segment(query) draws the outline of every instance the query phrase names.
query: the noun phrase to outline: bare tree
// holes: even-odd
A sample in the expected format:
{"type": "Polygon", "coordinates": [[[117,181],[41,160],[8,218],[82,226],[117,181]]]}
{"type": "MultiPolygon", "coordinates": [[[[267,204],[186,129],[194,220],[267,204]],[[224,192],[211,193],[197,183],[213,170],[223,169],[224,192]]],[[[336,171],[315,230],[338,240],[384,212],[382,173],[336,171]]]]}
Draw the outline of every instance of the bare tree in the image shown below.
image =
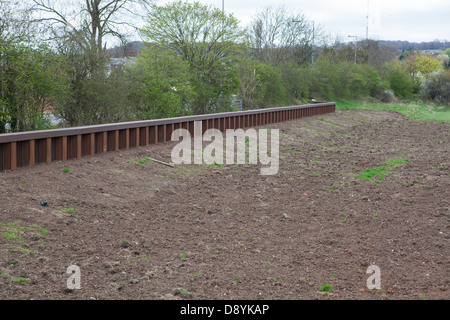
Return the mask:
{"type": "Polygon", "coordinates": [[[250,31],[255,48],[256,55],[262,62],[277,65],[286,60],[295,60],[296,53],[304,57],[304,48],[309,46],[310,50],[309,57],[311,54],[314,35],[314,26],[312,21],[307,20],[302,13],[289,12],[285,6],[280,6],[276,8],[268,7],[258,12],[252,22],[250,31]]]}
{"type": "Polygon", "coordinates": [[[31,8],[26,6],[22,1],[12,0],[0,0],[0,41],[3,45],[29,39],[32,32],[31,15],[31,8]]]}
{"type": "Polygon", "coordinates": [[[112,73],[108,65],[107,41],[118,39],[123,43],[128,34],[139,27],[138,18],[145,16],[151,0],[70,0],[66,1],[48,0],[31,0],[34,4],[35,21],[40,25],[46,25],[48,34],[44,36],[51,40],[59,55],[65,59],[64,72],[70,85],[68,97],[65,103],[55,106],[55,113],[69,125],[91,124],[122,121],[125,117],[126,103],[126,89],[125,76],[121,73],[112,73]]]}
{"type": "Polygon", "coordinates": [[[146,7],[150,4],[151,0],[74,0],[70,2],[66,1],[44,0],[33,0],[34,4],[34,9],[41,14],[38,22],[46,22],[55,37],[68,37],[74,41],[87,52],[95,52],[98,54],[106,52],[106,38],[111,37],[123,40],[124,36],[132,30],[137,30],[138,26],[133,20],[138,16],[145,17],[146,7]]]}
{"type": "Polygon", "coordinates": [[[368,39],[358,42],[358,46],[363,50],[367,52],[368,62],[379,70],[383,67],[384,63],[390,61],[396,57],[400,55],[399,50],[394,47],[387,44],[383,44],[377,41],[368,39]]]}

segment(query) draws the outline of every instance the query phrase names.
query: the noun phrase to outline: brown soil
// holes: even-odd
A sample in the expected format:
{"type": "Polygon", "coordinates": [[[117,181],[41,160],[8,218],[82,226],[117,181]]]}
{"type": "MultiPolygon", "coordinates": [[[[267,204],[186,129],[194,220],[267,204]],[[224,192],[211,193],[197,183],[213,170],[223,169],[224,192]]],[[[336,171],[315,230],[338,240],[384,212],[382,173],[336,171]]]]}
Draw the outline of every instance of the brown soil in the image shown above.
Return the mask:
{"type": "Polygon", "coordinates": [[[333,114],[302,119],[266,127],[280,129],[280,169],[278,175],[261,177],[259,165],[218,166],[194,165],[172,168],[154,162],[138,163],[142,159],[149,157],[169,162],[173,143],[169,143],[18,170],[0,173],[0,299],[259,299],[449,299],[449,248],[450,188],[449,163],[450,123],[412,121],[394,112],[360,111],[339,111],[333,114]],[[355,177],[364,170],[380,166],[393,157],[410,160],[390,170],[390,174],[380,181],[367,181],[355,177]],[[381,290],[369,290],[366,285],[369,265],[378,265],[381,271],[381,290]],[[81,289],[67,290],[67,269],[70,265],[78,265],[81,271],[81,289]],[[319,290],[323,284],[334,286],[327,294],[319,290]],[[40,201],[48,201],[48,207],[41,206],[40,201]]]}

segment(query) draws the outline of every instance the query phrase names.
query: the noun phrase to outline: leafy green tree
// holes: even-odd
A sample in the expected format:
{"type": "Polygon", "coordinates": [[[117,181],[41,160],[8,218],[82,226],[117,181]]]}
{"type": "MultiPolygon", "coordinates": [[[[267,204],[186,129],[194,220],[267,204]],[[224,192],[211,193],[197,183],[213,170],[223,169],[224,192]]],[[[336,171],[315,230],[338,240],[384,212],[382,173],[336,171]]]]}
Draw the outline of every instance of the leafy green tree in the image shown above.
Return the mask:
{"type": "Polygon", "coordinates": [[[390,87],[396,96],[406,98],[411,96],[414,92],[415,84],[408,74],[404,69],[399,68],[395,69],[389,71],[387,77],[390,87]]]}
{"type": "Polygon", "coordinates": [[[444,54],[450,57],[450,48],[448,48],[444,50],[443,53],[444,54]]]}
{"type": "Polygon", "coordinates": [[[281,74],[281,76],[285,90],[290,103],[299,104],[309,98],[309,80],[311,77],[311,69],[308,67],[304,67],[292,62],[281,63],[278,69],[281,74]]]}
{"type": "Polygon", "coordinates": [[[442,62],[437,59],[438,58],[422,55],[420,55],[415,61],[415,65],[419,73],[425,76],[425,77],[434,72],[443,70],[443,66],[442,62]]]}
{"type": "Polygon", "coordinates": [[[310,96],[318,100],[330,100],[338,98],[350,99],[351,98],[356,99],[361,97],[378,96],[383,89],[382,81],[377,70],[373,65],[357,63],[343,61],[333,62],[323,57],[321,57],[312,65],[308,91],[310,96]]]}
{"type": "Polygon", "coordinates": [[[47,109],[51,109],[56,105],[65,103],[66,96],[68,88],[65,75],[62,71],[62,66],[63,60],[48,49],[44,44],[36,48],[20,44],[0,45],[0,132],[5,132],[6,124],[8,122],[11,131],[24,131],[48,128],[50,125],[43,112],[47,109]]]}
{"type": "Polygon", "coordinates": [[[269,64],[265,64],[255,58],[244,57],[244,59],[240,62],[239,75],[239,79],[240,85],[238,93],[243,102],[243,109],[256,109],[281,106],[289,103],[288,95],[283,84],[282,73],[273,66],[269,64]]]}
{"type": "Polygon", "coordinates": [[[407,50],[403,50],[399,58],[400,60],[404,60],[405,59],[411,55],[411,52],[407,50]]]}
{"type": "Polygon", "coordinates": [[[195,93],[193,88],[190,84],[189,64],[180,57],[171,51],[163,51],[156,48],[150,48],[141,54],[135,64],[130,65],[126,70],[127,79],[129,80],[131,85],[128,100],[132,107],[131,111],[135,119],[148,119],[165,118],[183,116],[191,114],[191,107],[195,98],[195,93]]]}
{"type": "Polygon", "coordinates": [[[321,56],[312,66],[311,73],[312,71],[309,88],[309,92],[311,97],[317,100],[331,100],[339,97],[344,98],[350,98],[351,95],[350,88],[349,65],[352,63],[344,62],[340,62],[334,63],[321,56]]]}
{"type": "Polygon", "coordinates": [[[281,75],[275,68],[270,65],[260,63],[255,66],[258,79],[258,85],[255,94],[256,107],[261,108],[280,106],[282,106],[288,103],[287,95],[284,87],[281,75]]]}
{"type": "Polygon", "coordinates": [[[381,80],[377,70],[372,66],[368,64],[353,64],[348,66],[350,70],[349,75],[349,86],[351,97],[355,98],[371,96],[377,96],[382,91],[381,80]]]}
{"type": "Polygon", "coordinates": [[[410,76],[413,80],[422,77],[426,77],[430,74],[436,71],[444,69],[443,63],[434,57],[424,55],[420,54],[414,54],[403,60],[403,64],[405,68],[410,72],[410,76]]]}
{"type": "Polygon", "coordinates": [[[196,94],[192,109],[194,114],[206,113],[231,108],[230,97],[238,89],[237,70],[237,59],[249,49],[249,42],[244,29],[239,26],[239,21],[232,15],[228,15],[216,8],[196,2],[175,1],[164,6],[151,5],[146,25],[141,31],[146,40],[152,44],[158,45],[161,49],[171,51],[177,54],[189,64],[189,71],[192,76],[191,82],[196,94]]]}
{"type": "Polygon", "coordinates": [[[67,46],[59,53],[65,58],[64,69],[69,85],[69,91],[68,98],[65,104],[60,104],[56,106],[55,113],[61,118],[70,126],[89,125],[125,121],[130,118],[127,97],[130,86],[130,84],[122,71],[112,72],[109,67],[107,58],[98,54],[95,50],[92,52],[87,52],[79,47],[77,43],[73,42],[69,42],[67,46]]]}

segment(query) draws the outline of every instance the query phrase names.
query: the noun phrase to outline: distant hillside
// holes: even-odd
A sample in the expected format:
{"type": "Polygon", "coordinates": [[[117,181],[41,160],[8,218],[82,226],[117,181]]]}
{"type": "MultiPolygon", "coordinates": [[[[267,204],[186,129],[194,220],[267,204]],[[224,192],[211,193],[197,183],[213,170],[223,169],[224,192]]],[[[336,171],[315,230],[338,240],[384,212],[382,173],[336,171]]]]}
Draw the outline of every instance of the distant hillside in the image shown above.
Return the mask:
{"type": "Polygon", "coordinates": [[[145,47],[144,43],[140,41],[136,41],[125,44],[124,46],[117,46],[113,48],[107,50],[107,52],[111,55],[111,59],[112,58],[135,57],[139,55],[145,47]]]}
{"type": "Polygon", "coordinates": [[[417,42],[399,41],[392,41],[380,40],[379,43],[383,45],[396,47],[397,48],[401,50],[415,51],[424,50],[444,50],[448,48],[450,48],[450,42],[448,41],[442,41],[438,40],[427,42],[415,43],[417,42]]]}
{"type": "MultiPolygon", "coordinates": [[[[438,40],[427,42],[423,42],[419,43],[399,40],[397,41],[384,40],[380,40],[376,42],[378,42],[381,46],[386,47],[390,47],[401,51],[406,50],[410,51],[429,50],[444,50],[450,47],[450,41],[442,41],[438,40]]],[[[112,58],[135,57],[140,54],[145,47],[144,43],[140,41],[136,41],[128,43],[124,46],[117,46],[106,51],[110,53],[112,58]]]]}

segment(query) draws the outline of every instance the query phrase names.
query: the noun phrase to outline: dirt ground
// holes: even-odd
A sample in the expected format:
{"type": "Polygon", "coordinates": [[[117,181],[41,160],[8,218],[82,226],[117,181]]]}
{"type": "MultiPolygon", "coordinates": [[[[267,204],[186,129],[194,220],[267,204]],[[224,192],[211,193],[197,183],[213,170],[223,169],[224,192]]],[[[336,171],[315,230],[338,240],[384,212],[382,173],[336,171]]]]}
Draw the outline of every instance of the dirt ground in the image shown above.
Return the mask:
{"type": "Polygon", "coordinates": [[[174,169],[145,159],[149,156],[169,163],[173,142],[73,160],[0,173],[0,299],[108,299],[278,300],[345,299],[372,300],[449,299],[450,172],[449,167],[450,123],[412,121],[397,113],[381,111],[338,111],[332,114],[302,119],[264,127],[280,130],[280,167],[277,175],[260,176],[260,165],[186,165],[174,169]],[[380,267],[381,290],[367,288],[368,266],[380,267]],[[67,288],[68,266],[79,266],[81,288],[71,290],[67,288]],[[384,166],[389,174],[382,179],[366,180],[357,175],[384,166]],[[400,159],[396,165],[386,166],[393,159],[400,159]],[[48,206],[41,206],[40,201],[47,201],[48,206]]]}

